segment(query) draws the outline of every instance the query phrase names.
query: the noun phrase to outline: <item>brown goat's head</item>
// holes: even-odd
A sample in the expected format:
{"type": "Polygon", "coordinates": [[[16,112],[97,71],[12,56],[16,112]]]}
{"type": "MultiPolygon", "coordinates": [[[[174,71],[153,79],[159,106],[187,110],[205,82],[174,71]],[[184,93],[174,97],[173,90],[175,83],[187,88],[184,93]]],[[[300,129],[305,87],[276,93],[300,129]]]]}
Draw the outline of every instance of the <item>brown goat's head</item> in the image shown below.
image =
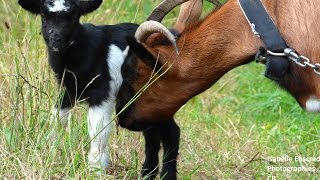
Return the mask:
{"type": "Polygon", "coordinates": [[[178,51],[175,40],[184,29],[188,25],[197,23],[202,11],[202,0],[192,0],[185,2],[189,0],[178,0],[169,2],[169,4],[165,2],[159,5],[148,18],[149,22],[142,24],[136,32],[135,38],[128,38],[129,52],[122,67],[122,74],[124,78],[123,83],[118,95],[117,112],[120,112],[123,107],[137,94],[141,93],[142,89],[153,80],[160,76],[164,72],[164,78],[159,79],[153,84],[137,99],[121,113],[119,115],[119,124],[131,130],[143,130],[153,123],[171,118],[176,111],[180,108],[180,104],[186,103],[182,99],[178,99],[169,93],[176,84],[177,74],[173,67],[168,67],[172,64],[172,59],[176,59],[178,51]],[[156,21],[162,20],[165,15],[176,6],[183,3],[175,27],[170,31],[156,21]],[[162,86],[161,82],[165,82],[166,87],[162,86]],[[162,96],[164,92],[167,96],[162,96]]]}
{"type": "MultiPolygon", "coordinates": [[[[165,62],[173,57],[172,56],[176,57],[176,50],[171,43],[167,44],[167,39],[160,40],[165,44],[163,45],[157,45],[157,48],[147,48],[147,44],[141,44],[134,38],[129,38],[127,39],[130,49],[122,67],[123,82],[118,94],[117,113],[136,95],[142,93],[140,97],[137,99],[119,115],[119,124],[123,127],[125,127],[131,130],[143,130],[153,123],[170,118],[177,111],[172,109],[172,107],[167,106],[170,100],[176,101],[175,98],[170,96],[170,88],[162,87],[158,87],[165,81],[165,85],[171,87],[170,78],[176,77],[174,71],[170,69],[167,73],[165,70],[170,67],[165,62]],[[152,84],[152,81],[158,78],[163,73],[166,80],[162,79],[164,78],[159,79],[152,84]],[[145,91],[143,90],[147,85],[151,85],[145,91]],[[161,95],[166,92],[169,93],[165,96],[161,95]],[[161,53],[161,46],[165,46],[161,53]],[[160,109],[168,109],[164,112],[160,109]],[[171,46],[170,50],[166,49],[171,46]],[[166,53],[170,52],[170,54],[166,53]]],[[[158,43],[160,38],[155,38],[158,43]]]]}

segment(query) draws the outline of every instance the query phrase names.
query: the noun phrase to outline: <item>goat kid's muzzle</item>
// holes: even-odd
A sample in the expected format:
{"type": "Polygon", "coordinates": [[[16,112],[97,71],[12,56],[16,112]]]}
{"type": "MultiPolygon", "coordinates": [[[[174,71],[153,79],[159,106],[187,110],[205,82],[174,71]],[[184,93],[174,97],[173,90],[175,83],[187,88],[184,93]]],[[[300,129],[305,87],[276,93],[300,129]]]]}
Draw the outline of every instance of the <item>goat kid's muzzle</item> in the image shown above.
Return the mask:
{"type": "Polygon", "coordinates": [[[49,30],[48,33],[48,44],[52,51],[56,52],[60,52],[63,51],[69,47],[74,45],[75,43],[75,41],[70,38],[68,39],[65,38],[69,36],[64,35],[60,32],[59,31],[49,30]]]}

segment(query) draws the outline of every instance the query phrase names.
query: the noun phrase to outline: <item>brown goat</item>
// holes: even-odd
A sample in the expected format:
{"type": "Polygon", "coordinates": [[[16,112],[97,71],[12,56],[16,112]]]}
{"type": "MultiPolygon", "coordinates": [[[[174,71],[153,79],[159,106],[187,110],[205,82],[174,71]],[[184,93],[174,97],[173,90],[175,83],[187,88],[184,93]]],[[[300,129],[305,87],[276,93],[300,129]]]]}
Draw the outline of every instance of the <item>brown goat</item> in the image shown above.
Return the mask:
{"type": "MultiPolygon", "coordinates": [[[[258,48],[263,45],[260,39],[253,34],[249,25],[240,8],[237,0],[230,0],[221,8],[207,16],[202,22],[190,26],[181,34],[177,40],[177,45],[180,50],[179,56],[176,56],[174,46],[166,44],[163,45],[148,39],[142,46],[157,60],[166,67],[171,66],[170,70],[150,86],[132,105],[135,108],[129,108],[120,119],[120,124],[130,129],[130,125],[140,122],[148,122],[152,123],[166,119],[173,116],[179,108],[194,96],[206,90],[226,73],[230,70],[238,66],[252,61],[258,48]]],[[[294,48],[300,53],[310,58],[312,63],[320,60],[320,54],[318,49],[320,40],[320,23],[317,23],[320,13],[317,9],[317,1],[311,0],[302,1],[296,0],[284,0],[280,1],[274,0],[265,0],[263,3],[279,29],[283,37],[289,46],[294,48]]],[[[310,111],[320,111],[320,87],[318,83],[319,76],[314,73],[311,68],[302,68],[290,61],[290,69],[286,74],[278,83],[292,94],[296,99],[300,105],[310,111]]],[[[124,78],[130,80],[130,85],[133,89],[132,95],[128,95],[126,88],[122,88],[119,93],[119,97],[122,102],[130,100],[128,99],[124,100],[121,96],[131,97],[143,87],[149,80],[153,69],[145,63],[144,55],[137,52],[142,50],[133,45],[130,48],[138,58],[134,64],[125,62],[124,66],[134,65],[136,70],[134,79],[130,79],[132,74],[123,74],[124,78]]]]}
{"type": "MultiPolygon", "coordinates": [[[[176,179],[176,158],[178,154],[180,131],[173,118],[174,114],[191,98],[209,88],[226,73],[236,67],[251,62],[254,58],[256,52],[263,44],[261,40],[253,34],[252,30],[242,12],[237,0],[229,0],[225,5],[208,15],[204,20],[197,22],[198,14],[194,12],[189,17],[183,12],[179,17],[174,32],[181,32],[176,41],[171,33],[166,30],[155,30],[166,35],[155,33],[148,27],[146,33],[139,34],[139,28],[136,34],[138,41],[129,37],[128,42],[130,47],[129,54],[122,67],[123,84],[118,94],[117,112],[126,107],[119,116],[119,124],[129,130],[142,131],[146,141],[146,159],[143,166],[142,176],[151,175],[151,179],[155,177],[158,168],[158,152],[160,148],[160,140],[163,144],[164,152],[173,152],[163,159],[162,177],[166,174],[165,179],[176,179]],[[130,99],[138,97],[131,105],[126,106],[130,99]],[[181,51],[176,56],[176,46],[181,51]],[[189,22],[186,18],[192,18],[189,22]],[[153,72],[161,71],[157,74],[153,72]]],[[[317,23],[320,13],[317,7],[320,0],[261,0],[271,16],[287,44],[301,54],[311,59],[311,63],[315,64],[320,62],[319,44],[320,40],[320,23],[317,23]]],[[[320,112],[320,93],[319,76],[310,68],[303,68],[290,61],[289,69],[286,73],[277,83],[291,93],[302,107],[309,111],[320,112]]],[[[192,0],[198,3],[202,0],[192,0]]],[[[160,21],[163,17],[155,18],[160,21]]]]}

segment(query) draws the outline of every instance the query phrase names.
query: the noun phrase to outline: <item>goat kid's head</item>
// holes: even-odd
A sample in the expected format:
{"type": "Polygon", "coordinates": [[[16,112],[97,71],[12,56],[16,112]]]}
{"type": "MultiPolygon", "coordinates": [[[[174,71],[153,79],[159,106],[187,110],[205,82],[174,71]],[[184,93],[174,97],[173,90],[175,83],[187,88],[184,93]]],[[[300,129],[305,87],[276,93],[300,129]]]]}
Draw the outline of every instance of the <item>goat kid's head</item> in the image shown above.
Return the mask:
{"type": "Polygon", "coordinates": [[[79,22],[80,16],[91,12],[97,9],[101,4],[103,0],[19,0],[18,2],[21,7],[34,14],[40,14],[42,21],[42,32],[49,49],[54,52],[60,52],[65,50],[74,43],[73,37],[77,34],[77,31],[80,24],[79,22]]]}

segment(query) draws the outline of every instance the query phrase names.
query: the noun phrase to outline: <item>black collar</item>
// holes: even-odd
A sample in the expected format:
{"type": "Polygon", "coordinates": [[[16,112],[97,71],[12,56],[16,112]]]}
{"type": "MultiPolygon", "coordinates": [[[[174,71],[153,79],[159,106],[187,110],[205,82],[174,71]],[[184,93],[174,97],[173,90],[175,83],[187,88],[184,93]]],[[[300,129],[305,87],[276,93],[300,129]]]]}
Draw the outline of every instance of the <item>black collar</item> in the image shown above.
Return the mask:
{"type": "Polygon", "coordinates": [[[279,31],[274,22],[263,5],[260,0],[239,0],[239,4],[243,12],[251,27],[254,34],[261,38],[265,46],[258,51],[257,56],[263,56],[266,64],[266,69],[265,76],[275,81],[279,81],[282,76],[287,72],[289,66],[289,62],[287,57],[279,57],[270,55],[266,53],[265,49],[269,50],[273,52],[282,52],[288,47],[286,43],[281,36],[279,31]]]}

